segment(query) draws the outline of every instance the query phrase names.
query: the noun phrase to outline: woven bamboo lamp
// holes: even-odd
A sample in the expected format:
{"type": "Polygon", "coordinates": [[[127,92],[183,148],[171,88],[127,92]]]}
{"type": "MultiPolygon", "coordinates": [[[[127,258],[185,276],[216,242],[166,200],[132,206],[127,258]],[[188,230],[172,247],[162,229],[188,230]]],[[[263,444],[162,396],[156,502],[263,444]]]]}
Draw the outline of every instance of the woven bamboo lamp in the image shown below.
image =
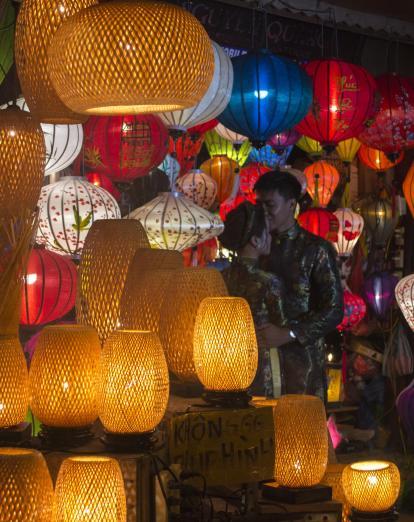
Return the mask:
{"type": "Polygon", "coordinates": [[[54,521],[54,496],[53,485],[46,462],[42,454],[35,450],[7,447],[9,448],[0,448],[0,489],[1,493],[0,512],[0,520],[9,522],[49,522],[54,521]]]}
{"type": "Polygon", "coordinates": [[[74,111],[84,114],[128,114],[162,112],[179,110],[196,105],[205,94],[212,80],[214,69],[214,56],[211,42],[201,23],[185,9],[171,4],[148,1],[134,2],[112,2],[90,7],[73,16],[57,32],[49,49],[49,71],[53,85],[62,101],[74,111]]]}
{"type": "Polygon", "coordinates": [[[140,223],[134,220],[99,220],[93,224],[86,239],[79,267],[76,307],[78,323],[93,326],[97,331],[102,344],[108,336],[118,326],[120,302],[129,267],[137,249],[150,246],[144,230],[140,223]]]}
{"type": "Polygon", "coordinates": [[[342,475],[345,468],[347,464],[328,464],[326,472],[322,480],[321,484],[332,488],[332,499],[342,504],[342,522],[349,522],[349,516],[351,512],[351,508],[345,497],[342,480],[342,475]]]}
{"type": "Polygon", "coordinates": [[[380,513],[389,512],[389,517],[380,518],[387,522],[391,520],[396,520],[394,510],[394,505],[399,495],[400,487],[400,476],[398,468],[394,463],[386,461],[373,461],[358,462],[348,465],[344,470],[342,476],[342,481],[345,497],[353,509],[352,520],[359,522],[362,518],[358,512],[367,513],[380,513]]]}
{"type": "Polygon", "coordinates": [[[210,209],[214,204],[217,193],[217,185],[214,179],[199,169],[193,169],[178,179],[176,184],[179,191],[183,193],[186,197],[190,199],[197,205],[205,209],[210,209]]]}
{"type": "Polygon", "coordinates": [[[15,107],[10,107],[0,112],[0,217],[16,215],[16,208],[27,208],[33,211],[36,207],[43,181],[44,174],[46,149],[40,124],[34,121],[30,114],[15,107]]]}
{"type": "Polygon", "coordinates": [[[198,309],[194,329],[194,362],[197,375],[206,390],[206,400],[226,404],[234,408],[236,402],[248,403],[250,396],[245,392],[255,378],[258,361],[258,350],[253,319],[249,305],[244,299],[236,297],[207,297],[201,303],[198,309]]]}
{"type": "Polygon", "coordinates": [[[74,456],[64,460],[60,468],[56,484],[56,522],[76,522],[80,521],[107,522],[126,522],[126,498],[123,477],[119,464],[115,459],[101,456],[74,456]]]}
{"type": "Polygon", "coordinates": [[[47,445],[81,443],[90,437],[90,425],[98,418],[98,402],[100,345],[98,337],[94,329],[88,326],[74,325],[55,325],[45,327],[41,333],[31,363],[29,375],[30,397],[30,406],[33,413],[42,423],[41,437],[47,445]]]}
{"type": "Polygon", "coordinates": [[[144,447],[151,442],[151,435],[164,416],[169,396],[169,378],[166,360],[158,335],[152,332],[131,330],[119,330],[112,333],[104,344],[100,374],[100,392],[99,415],[106,432],[105,441],[109,446],[132,447],[144,447]]]}
{"type": "Polygon", "coordinates": [[[224,155],[215,156],[203,163],[200,167],[204,172],[212,177],[216,181],[217,187],[217,200],[221,203],[227,199],[231,195],[239,168],[238,164],[224,155]]]}
{"type": "Polygon", "coordinates": [[[200,268],[188,268],[175,271],[174,276],[170,280],[166,293],[168,297],[161,308],[160,337],[167,359],[169,369],[183,382],[194,383],[198,381],[193,358],[193,339],[194,329],[198,308],[203,299],[207,297],[219,297],[228,295],[227,289],[221,274],[214,269],[200,268]]]}
{"type": "Polygon", "coordinates": [[[34,117],[40,121],[50,123],[80,123],[86,119],[70,110],[59,98],[50,81],[48,63],[48,49],[57,30],[65,20],[81,10],[96,3],[96,0],[72,0],[66,3],[59,0],[33,0],[22,5],[17,19],[15,39],[15,59],[20,83],[30,110],[34,117]]]}

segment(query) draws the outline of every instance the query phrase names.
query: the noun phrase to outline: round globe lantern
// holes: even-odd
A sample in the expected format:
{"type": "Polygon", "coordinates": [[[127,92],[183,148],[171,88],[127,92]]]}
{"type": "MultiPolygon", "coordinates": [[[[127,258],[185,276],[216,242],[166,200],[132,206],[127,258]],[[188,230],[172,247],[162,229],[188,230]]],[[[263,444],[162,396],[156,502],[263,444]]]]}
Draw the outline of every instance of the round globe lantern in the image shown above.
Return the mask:
{"type": "Polygon", "coordinates": [[[400,280],[396,286],[395,291],[395,295],[397,303],[400,309],[403,314],[405,319],[413,332],[414,330],[414,274],[410,274],[400,280]]]}
{"type": "Polygon", "coordinates": [[[365,316],[366,312],[366,305],[363,299],[359,296],[346,289],[344,291],[344,317],[341,323],[337,328],[339,331],[350,330],[359,324],[365,316]]]}
{"type": "Polygon", "coordinates": [[[197,205],[205,209],[210,209],[214,204],[217,193],[217,184],[213,178],[199,169],[191,170],[186,174],[178,179],[177,183],[177,187],[183,194],[197,205]]]}
{"type": "Polygon", "coordinates": [[[363,217],[366,229],[371,236],[374,244],[378,246],[385,246],[393,234],[398,221],[398,215],[393,209],[391,202],[387,199],[374,195],[356,203],[354,206],[356,211],[363,217]]]}
{"type": "Polygon", "coordinates": [[[230,196],[233,190],[237,175],[239,171],[239,167],[236,162],[223,155],[224,156],[216,156],[202,163],[200,169],[213,178],[217,185],[217,198],[219,202],[222,202],[230,196]]]}
{"type": "Polygon", "coordinates": [[[300,213],[297,219],[300,225],[309,232],[331,242],[336,243],[338,239],[339,221],[335,214],[323,208],[312,208],[300,213]]]}

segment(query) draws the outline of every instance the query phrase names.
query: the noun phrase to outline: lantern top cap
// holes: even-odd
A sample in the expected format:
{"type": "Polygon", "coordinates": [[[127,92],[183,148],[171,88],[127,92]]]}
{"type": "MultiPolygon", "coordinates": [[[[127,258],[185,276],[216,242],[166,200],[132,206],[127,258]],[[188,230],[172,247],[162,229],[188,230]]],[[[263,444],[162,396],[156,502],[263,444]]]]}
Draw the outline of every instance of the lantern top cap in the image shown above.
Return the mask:
{"type": "Polygon", "coordinates": [[[114,460],[109,457],[101,456],[89,455],[85,455],[87,456],[76,456],[70,457],[66,460],[73,462],[82,463],[93,463],[106,462],[110,462],[114,460]]]}
{"type": "Polygon", "coordinates": [[[113,333],[129,334],[144,335],[152,334],[155,333],[149,330],[142,330],[124,329],[118,329],[113,333]]]}
{"type": "Polygon", "coordinates": [[[358,462],[351,464],[351,469],[355,471],[363,472],[367,472],[380,471],[389,468],[391,463],[386,461],[360,461],[362,462],[358,462]]]}
{"type": "Polygon", "coordinates": [[[39,453],[35,450],[32,450],[28,449],[13,447],[2,447],[4,448],[0,448],[0,457],[4,458],[5,457],[25,456],[30,455],[36,455],[39,453]]]}

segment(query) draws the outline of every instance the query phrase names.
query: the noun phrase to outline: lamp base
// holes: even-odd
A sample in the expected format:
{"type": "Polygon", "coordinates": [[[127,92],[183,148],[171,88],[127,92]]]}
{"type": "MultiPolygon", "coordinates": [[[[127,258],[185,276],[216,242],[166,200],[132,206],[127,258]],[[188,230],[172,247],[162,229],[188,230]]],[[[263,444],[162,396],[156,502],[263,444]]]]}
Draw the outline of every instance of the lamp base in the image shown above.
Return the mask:
{"type": "Polygon", "coordinates": [[[375,512],[371,513],[363,512],[353,509],[351,511],[350,520],[353,522],[393,522],[399,520],[399,515],[395,508],[390,509],[392,510],[381,512],[375,512]]]}
{"type": "Polygon", "coordinates": [[[194,383],[186,383],[178,380],[173,377],[170,379],[171,391],[174,395],[181,397],[189,398],[200,397],[203,391],[203,388],[201,384],[196,382],[194,383]]]}
{"type": "Polygon", "coordinates": [[[71,448],[82,446],[93,438],[93,434],[91,429],[92,425],[76,428],[59,428],[41,424],[41,429],[38,435],[38,437],[41,442],[42,447],[54,449],[71,448]]]}
{"type": "Polygon", "coordinates": [[[296,505],[299,504],[304,504],[328,501],[332,501],[332,487],[321,485],[303,488],[291,488],[280,486],[274,482],[269,482],[262,485],[262,496],[267,499],[283,503],[296,505]]]}
{"type": "Polygon", "coordinates": [[[104,434],[101,438],[102,443],[109,449],[114,452],[140,452],[144,453],[153,449],[157,441],[157,437],[155,435],[155,429],[154,431],[138,434],[135,433],[131,434],[126,433],[122,434],[112,433],[104,430],[104,434]]]}
{"type": "Polygon", "coordinates": [[[30,441],[32,433],[32,427],[31,423],[24,422],[12,427],[0,429],[0,447],[9,446],[21,446],[30,441]]]}
{"type": "Polygon", "coordinates": [[[208,405],[221,408],[233,408],[237,409],[242,408],[247,408],[252,397],[247,391],[235,392],[218,392],[210,390],[206,390],[202,395],[203,399],[208,405]]]}

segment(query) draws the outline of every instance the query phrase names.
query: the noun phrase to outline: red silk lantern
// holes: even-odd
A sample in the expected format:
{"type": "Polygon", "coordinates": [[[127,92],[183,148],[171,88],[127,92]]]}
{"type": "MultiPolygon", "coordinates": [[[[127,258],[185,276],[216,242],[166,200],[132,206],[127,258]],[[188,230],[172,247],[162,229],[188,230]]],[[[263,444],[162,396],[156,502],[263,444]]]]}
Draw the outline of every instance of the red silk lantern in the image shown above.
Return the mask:
{"type": "Polygon", "coordinates": [[[414,217],[414,161],[407,173],[402,186],[404,195],[412,216],[414,217]]]}
{"type": "Polygon", "coordinates": [[[370,147],[381,150],[389,155],[394,155],[406,148],[414,147],[414,90],[407,79],[401,77],[395,74],[387,74],[377,78],[377,83],[381,98],[379,111],[376,115],[372,124],[361,133],[358,137],[361,141],[370,147]]]}
{"type": "Polygon", "coordinates": [[[100,187],[104,189],[108,192],[119,202],[121,198],[121,194],[120,192],[106,175],[95,172],[91,172],[86,174],[86,179],[91,183],[96,186],[100,187]]]}
{"type": "Polygon", "coordinates": [[[197,135],[195,134],[201,135],[215,128],[219,122],[218,121],[217,119],[213,119],[206,122],[192,127],[188,129],[188,133],[191,135],[197,135]]]}
{"type": "Polygon", "coordinates": [[[332,213],[325,209],[321,208],[312,208],[305,211],[298,216],[298,221],[301,226],[309,232],[331,242],[336,243],[338,239],[339,222],[337,217],[332,213]]]}
{"type": "Polygon", "coordinates": [[[361,161],[369,168],[378,172],[383,172],[393,167],[402,161],[404,157],[404,152],[401,151],[393,161],[387,157],[385,153],[381,150],[369,147],[366,145],[362,144],[358,152],[358,156],[361,161]]]}
{"type": "Polygon", "coordinates": [[[112,180],[122,182],[128,182],[136,178],[147,175],[151,169],[159,165],[167,153],[168,143],[168,131],[158,116],[147,114],[133,115],[100,117],[92,116],[85,125],[84,151],[85,163],[89,168],[106,175],[112,180]]]}
{"type": "Polygon", "coordinates": [[[268,167],[260,163],[251,163],[240,170],[239,179],[239,191],[246,195],[246,196],[249,201],[255,202],[256,198],[254,191],[254,186],[257,181],[263,174],[272,170],[268,167]]]}
{"type": "Polygon", "coordinates": [[[228,213],[232,210],[239,206],[239,205],[245,201],[249,201],[254,204],[256,198],[252,195],[248,195],[243,193],[239,190],[237,194],[233,197],[230,197],[223,202],[220,206],[219,213],[222,220],[225,221],[228,213]]]}
{"type": "Polygon", "coordinates": [[[37,326],[52,322],[66,315],[75,305],[77,273],[76,267],[68,257],[44,249],[34,248],[30,254],[24,278],[24,285],[22,293],[21,316],[20,323],[27,326],[37,326]]]}
{"type": "Polygon", "coordinates": [[[212,238],[202,243],[197,245],[196,247],[184,250],[182,253],[184,261],[184,266],[188,268],[194,266],[203,267],[212,262],[216,259],[218,250],[218,244],[216,238],[212,238]]]}
{"type": "Polygon", "coordinates": [[[307,191],[314,201],[316,206],[326,207],[331,199],[340,180],[340,176],[336,168],[326,161],[318,161],[305,168],[304,172],[307,182],[307,191]]]}
{"type": "Polygon", "coordinates": [[[323,147],[334,148],[340,141],[357,136],[363,131],[365,122],[374,116],[375,110],[375,94],[376,84],[372,76],[363,67],[335,59],[314,60],[304,66],[305,71],[310,75],[313,81],[313,104],[308,114],[296,127],[297,131],[321,143],[323,147]]]}
{"type": "Polygon", "coordinates": [[[366,312],[366,305],[363,299],[359,296],[350,292],[348,289],[344,289],[344,317],[341,323],[337,328],[339,331],[350,330],[359,324],[365,316],[366,312]]]}
{"type": "Polygon", "coordinates": [[[194,168],[195,160],[199,153],[203,144],[204,138],[204,134],[191,134],[187,132],[176,138],[170,137],[168,151],[172,156],[176,158],[179,163],[181,168],[180,172],[184,174],[194,168]]]}

